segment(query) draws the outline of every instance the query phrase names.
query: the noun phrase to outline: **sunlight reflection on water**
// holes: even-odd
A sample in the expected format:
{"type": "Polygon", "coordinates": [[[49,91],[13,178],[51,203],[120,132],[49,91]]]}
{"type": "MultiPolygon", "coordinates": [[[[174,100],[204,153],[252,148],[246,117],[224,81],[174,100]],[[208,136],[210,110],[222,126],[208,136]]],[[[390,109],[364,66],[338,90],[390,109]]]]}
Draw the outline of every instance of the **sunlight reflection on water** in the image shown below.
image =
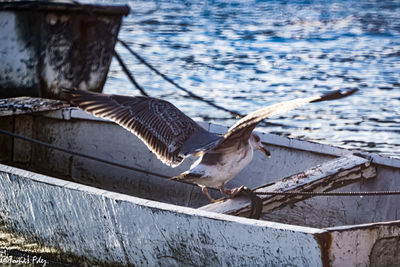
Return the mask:
{"type": "MultiPolygon", "coordinates": [[[[210,1],[112,1],[121,4],[129,4],[132,10],[131,15],[125,19],[119,37],[128,42],[135,51],[179,84],[208,99],[214,100],[218,104],[245,114],[258,108],[281,101],[333,90],[358,87],[361,91],[349,98],[324,104],[314,104],[268,120],[274,124],[262,131],[338,145],[344,147],[379,152],[386,155],[400,157],[400,3],[395,1],[226,1],[219,0],[210,1]]],[[[150,95],[171,101],[191,117],[231,126],[234,122],[227,113],[212,108],[189,98],[142,66],[122,46],[117,46],[117,51],[121,54],[139,82],[150,95]]],[[[137,95],[138,91],[132,87],[114,60],[104,92],[137,95]]]]}

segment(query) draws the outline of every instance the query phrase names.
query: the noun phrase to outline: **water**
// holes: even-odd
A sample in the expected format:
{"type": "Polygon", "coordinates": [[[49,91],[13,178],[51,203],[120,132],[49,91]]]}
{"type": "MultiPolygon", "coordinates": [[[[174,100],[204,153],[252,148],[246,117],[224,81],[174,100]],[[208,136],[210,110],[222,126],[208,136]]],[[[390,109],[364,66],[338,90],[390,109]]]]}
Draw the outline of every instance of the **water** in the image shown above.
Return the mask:
{"type": "MultiPolygon", "coordinates": [[[[309,105],[303,108],[269,119],[270,126],[257,128],[261,131],[331,144],[352,149],[360,149],[400,158],[400,1],[386,1],[221,1],[180,1],[168,0],[144,1],[115,1],[111,3],[128,4],[132,10],[131,15],[125,18],[120,33],[120,38],[126,41],[149,62],[178,83],[199,95],[220,105],[246,114],[261,107],[282,101],[321,93],[336,89],[359,88],[359,92],[355,95],[342,100],[309,105]]],[[[117,49],[139,82],[151,96],[163,98],[172,102],[194,119],[208,121],[229,126],[236,122],[229,114],[192,99],[154,74],[131,56],[122,46],[118,45],[117,49]]],[[[113,61],[104,92],[132,95],[140,94],[128,81],[115,60],[113,61]]]]}

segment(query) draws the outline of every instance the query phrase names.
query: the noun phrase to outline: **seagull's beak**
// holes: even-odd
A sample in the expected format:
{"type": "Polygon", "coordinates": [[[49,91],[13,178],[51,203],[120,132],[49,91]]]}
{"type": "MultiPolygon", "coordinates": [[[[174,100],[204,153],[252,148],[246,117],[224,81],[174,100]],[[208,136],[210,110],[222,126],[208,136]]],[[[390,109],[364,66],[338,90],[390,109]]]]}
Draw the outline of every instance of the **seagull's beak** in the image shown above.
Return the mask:
{"type": "Polygon", "coordinates": [[[271,154],[269,150],[264,147],[266,146],[258,146],[258,150],[262,151],[269,159],[271,156],[271,154]]]}

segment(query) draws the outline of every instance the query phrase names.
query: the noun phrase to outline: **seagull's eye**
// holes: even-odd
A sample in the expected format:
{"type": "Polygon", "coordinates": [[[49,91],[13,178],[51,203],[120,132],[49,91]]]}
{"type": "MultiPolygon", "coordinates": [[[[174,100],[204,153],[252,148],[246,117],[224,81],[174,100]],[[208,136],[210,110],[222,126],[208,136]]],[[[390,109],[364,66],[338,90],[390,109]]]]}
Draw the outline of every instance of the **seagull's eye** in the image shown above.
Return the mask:
{"type": "Polygon", "coordinates": [[[254,139],[257,143],[258,142],[260,141],[260,137],[258,135],[254,135],[254,139]]]}

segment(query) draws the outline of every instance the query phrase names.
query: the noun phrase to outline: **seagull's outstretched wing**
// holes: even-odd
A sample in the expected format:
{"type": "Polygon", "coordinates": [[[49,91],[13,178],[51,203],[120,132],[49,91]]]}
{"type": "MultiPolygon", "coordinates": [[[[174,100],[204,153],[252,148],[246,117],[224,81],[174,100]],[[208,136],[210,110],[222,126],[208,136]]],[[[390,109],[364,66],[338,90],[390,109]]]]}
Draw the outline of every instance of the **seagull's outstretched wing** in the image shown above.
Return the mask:
{"type": "Polygon", "coordinates": [[[147,97],[134,97],[115,95],[108,95],[72,89],[64,89],[63,92],[66,98],[72,104],[76,105],[80,108],[96,116],[114,121],[139,137],[147,146],[161,161],[173,167],[177,166],[183,161],[185,156],[189,155],[193,152],[202,150],[202,146],[208,146],[215,141],[217,136],[205,130],[199,125],[172,104],[164,100],[147,97]],[[202,136],[202,140],[195,142],[186,142],[194,136],[202,136]],[[184,153],[181,152],[181,148],[186,143],[186,147],[184,153]]]}
{"type": "Polygon", "coordinates": [[[258,123],[267,118],[284,112],[292,110],[296,108],[312,102],[318,102],[330,100],[339,99],[347,96],[352,94],[359,89],[352,89],[343,93],[339,90],[325,95],[298,99],[283,102],[272,105],[255,111],[249,114],[241,119],[230,128],[219,143],[216,148],[226,147],[237,142],[237,138],[241,138],[244,140],[248,140],[253,130],[254,130],[258,123]]]}

